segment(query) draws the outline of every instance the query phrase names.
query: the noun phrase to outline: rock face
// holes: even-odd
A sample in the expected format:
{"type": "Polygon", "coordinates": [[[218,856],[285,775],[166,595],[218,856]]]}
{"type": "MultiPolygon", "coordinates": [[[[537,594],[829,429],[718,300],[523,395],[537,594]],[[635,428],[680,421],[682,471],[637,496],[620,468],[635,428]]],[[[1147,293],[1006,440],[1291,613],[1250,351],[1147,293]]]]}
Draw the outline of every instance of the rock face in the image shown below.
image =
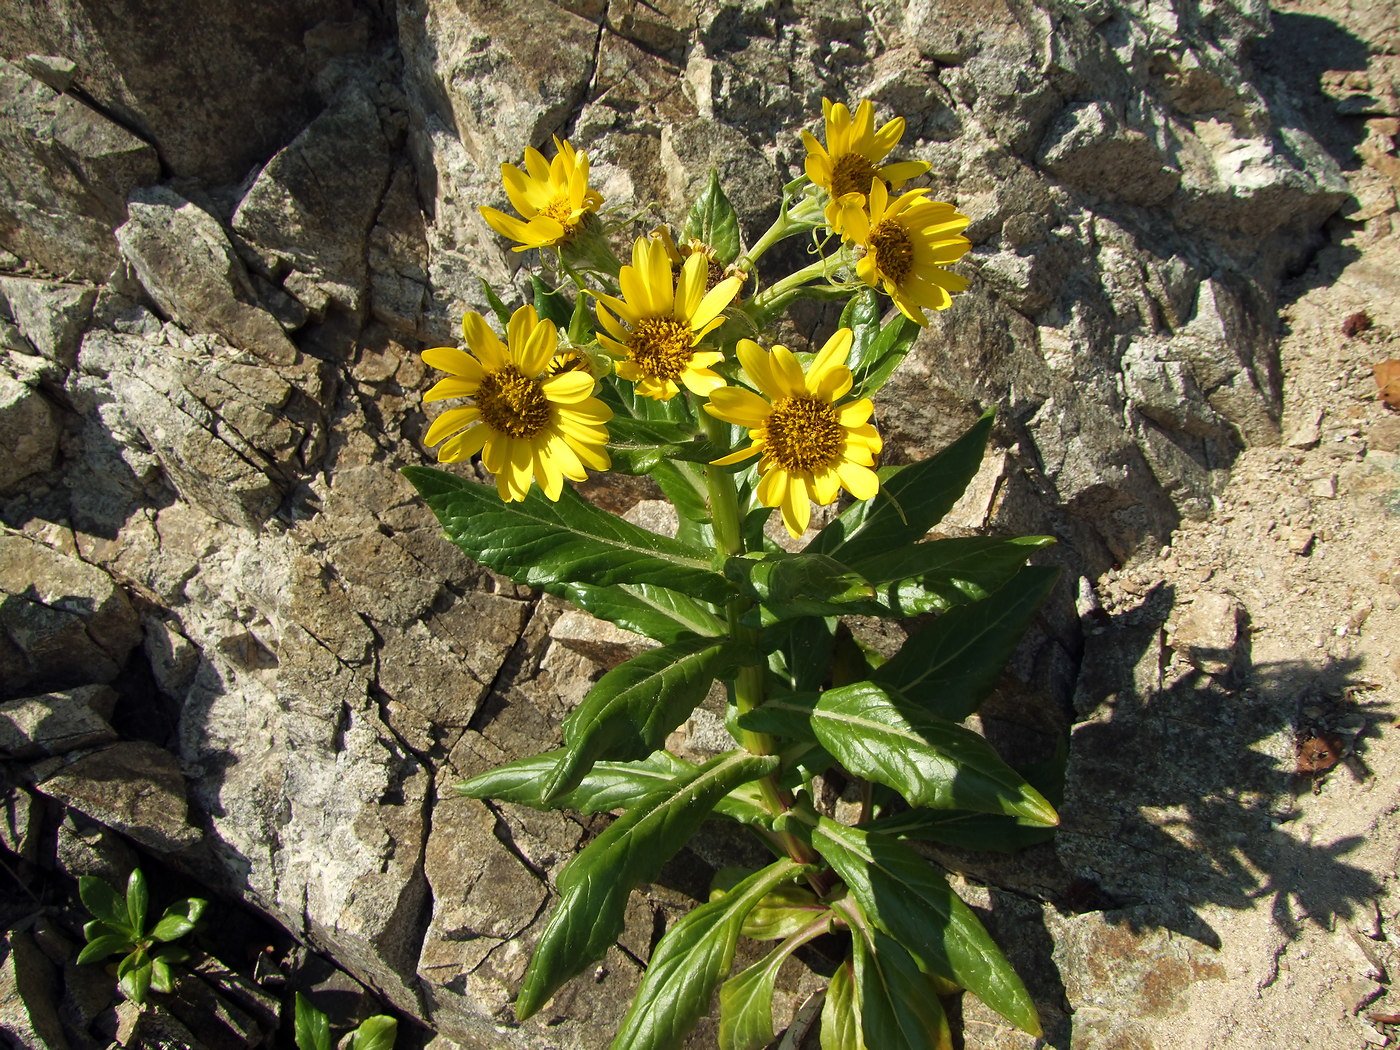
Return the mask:
{"type": "MultiPolygon", "coordinates": [[[[1251,73],[1250,44],[1270,31],[1263,4],[979,0],[805,4],[523,0],[517,3],[296,1],[252,12],[207,0],[143,0],[137,19],[95,0],[0,1],[0,328],[0,749],[24,766],[10,839],[35,842],[40,797],[67,814],[57,839],[71,858],[96,824],[268,915],[463,1047],[604,1046],[687,879],[634,895],[623,945],[537,1019],[517,1027],[509,1011],[558,870],[594,823],[453,797],[451,784],[498,762],[557,744],[559,722],[603,668],[636,645],[470,563],[447,543],[396,468],[424,461],[421,346],[455,341],[463,309],[487,309],[478,275],[507,288],[517,260],[482,223],[476,206],[503,202],[498,165],[563,134],[592,157],[596,186],[628,213],[655,201],[672,212],[717,167],[752,241],[775,214],[779,188],[802,170],[801,129],[815,128],[822,101],[866,98],[909,119],[901,153],[932,160],[931,188],[971,216],[970,292],[932,320],[880,407],[892,463],[927,456],[991,406],[999,408],[998,444],[953,525],[1058,535],[1065,563],[1086,580],[1161,543],[1183,519],[1203,516],[1241,449],[1279,441],[1281,387],[1272,322],[1283,276],[1301,264],[1347,193],[1333,158],[1308,134],[1278,82],[1251,73]],[[94,687],[115,691],[112,711],[93,710],[94,687]]],[[[1137,663],[1088,647],[1068,600],[1060,600],[1008,685],[1044,707],[1047,732],[1063,730],[1076,696],[1089,740],[1106,683],[1154,674],[1161,620],[1145,625],[1137,663]]],[[[1086,805],[1063,852],[1077,875],[1112,867],[1114,895],[1153,892],[1139,849],[1112,839],[1114,784],[1072,780],[1086,805]]],[[[1223,594],[1175,627],[1174,644],[1207,674],[1225,675],[1239,612],[1223,594]]],[[[1061,959],[1117,943],[1099,908],[1046,926],[1061,959]]],[[[1181,982],[1219,978],[1201,952],[1173,947],[1163,964],[1168,1017],[1181,982]]],[[[1101,1018],[1084,1024],[1086,1047],[1146,1037],[1101,1018]]],[[[4,1023],[49,1046],[50,1017],[38,1006],[4,1023]]],[[[1103,974],[1045,996],[1084,1005],[1103,974]]],[[[800,340],[829,318],[813,310],[789,334],[800,340]]]]}

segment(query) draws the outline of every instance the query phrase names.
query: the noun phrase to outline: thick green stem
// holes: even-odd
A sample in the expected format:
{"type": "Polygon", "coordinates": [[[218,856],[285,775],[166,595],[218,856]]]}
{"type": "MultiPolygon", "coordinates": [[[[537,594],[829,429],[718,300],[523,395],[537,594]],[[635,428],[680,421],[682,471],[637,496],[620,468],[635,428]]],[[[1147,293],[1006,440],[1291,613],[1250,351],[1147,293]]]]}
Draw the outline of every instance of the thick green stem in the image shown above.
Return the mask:
{"type": "MultiPolygon", "coordinates": [[[[741,512],[733,475],[720,468],[710,467],[705,471],[716,550],[721,559],[745,554],[741,512]]],[[[760,706],[765,698],[765,667],[761,662],[740,666],[733,684],[733,697],[738,715],[742,715],[760,706]]],[[[760,639],[758,629],[742,623],[744,615],[753,605],[750,599],[737,595],[726,604],[726,616],[730,637],[737,643],[758,653],[760,639]]],[[[776,817],[787,812],[793,804],[793,797],[778,785],[776,778],[770,774],[757,781],[766,808],[776,817]]],[[[818,863],[819,859],[807,845],[790,832],[778,832],[777,837],[792,859],[805,864],[818,863]]],[[[776,743],[770,735],[740,729],[740,743],[752,753],[766,755],[775,753],[776,743]]],[[[698,411],[707,437],[722,444],[730,438],[728,425],[702,410],[698,411]]]]}

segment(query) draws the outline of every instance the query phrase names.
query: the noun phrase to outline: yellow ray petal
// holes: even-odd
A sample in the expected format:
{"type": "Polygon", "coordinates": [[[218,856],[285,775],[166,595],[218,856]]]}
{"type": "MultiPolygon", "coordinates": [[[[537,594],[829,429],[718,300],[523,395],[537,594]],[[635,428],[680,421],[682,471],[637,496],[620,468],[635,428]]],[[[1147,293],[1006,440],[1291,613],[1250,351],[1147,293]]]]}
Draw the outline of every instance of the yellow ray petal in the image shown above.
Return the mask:
{"type": "Polygon", "coordinates": [[[711,392],[704,410],[710,415],[728,422],[751,428],[761,426],[772,415],[772,407],[769,402],[748,390],[734,387],[722,387],[711,392]]]}
{"type": "Polygon", "coordinates": [[[541,388],[550,401],[559,404],[575,404],[584,400],[592,394],[595,385],[592,377],[586,373],[578,371],[570,371],[548,377],[541,382],[541,388]]]}
{"type": "Polygon", "coordinates": [[[428,403],[454,398],[474,396],[481,386],[479,381],[452,376],[440,380],[429,389],[423,396],[423,402],[428,403]]]}
{"type": "Polygon", "coordinates": [[[856,499],[867,500],[873,498],[879,490],[879,479],[877,474],[866,466],[862,466],[846,461],[837,464],[836,471],[842,484],[856,499]]]}
{"type": "Polygon", "coordinates": [[[459,462],[469,459],[481,450],[483,444],[489,435],[489,429],[483,425],[473,427],[449,438],[438,451],[439,462],[459,462]]]}
{"type": "Polygon", "coordinates": [[[424,436],[423,441],[426,446],[431,447],[439,443],[446,437],[476,422],[480,417],[480,410],[475,406],[463,406],[445,411],[432,422],[424,436]]]}
{"type": "Polygon", "coordinates": [[[458,348],[452,347],[435,347],[423,351],[421,356],[425,364],[463,379],[478,382],[484,377],[484,370],[480,362],[474,357],[458,348]]]}

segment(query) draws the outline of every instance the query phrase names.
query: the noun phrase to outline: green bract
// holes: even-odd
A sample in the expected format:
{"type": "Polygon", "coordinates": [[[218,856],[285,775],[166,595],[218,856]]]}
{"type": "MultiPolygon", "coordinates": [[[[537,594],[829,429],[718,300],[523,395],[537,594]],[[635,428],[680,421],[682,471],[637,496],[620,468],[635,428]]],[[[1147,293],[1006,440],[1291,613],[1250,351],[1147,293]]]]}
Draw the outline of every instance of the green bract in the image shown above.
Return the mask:
{"type": "MultiPolygon", "coordinates": [[[[772,1001],[780,967],[806,942],[834,933],[847,944],[820,1013],[823,1050],[921,1050],[953,1045],[942,999],[965,989],[1032,1036],[1041,1028],[1029,993],[975,915],[915,842],[1010,850],[1041,841],[1057,823],[1054,766],[1016,771],[964,722],[990,693],[1056,580],[1055,569],[1027,565],[1049,538],[931,536],[978,472],[994,422],[990,412],[930,460],[883,469],[873,401],[929,320],[966,282],[943,268],[965,250],[964,217],[918,190],[887,194],[927,166],[888,158],[903,122],[874,131],[868,102],[855,111],[827,104],[825,146],[809,135],[808,175],[786,187],[777,222],[746,250],[735,212],[713,174],[682,225],[639,238],[624,265],[607,251],[608,220],[581,183],[545,208],[552,181],[515,172],[511,189],[523,208],[510,236],[535,238],[551,273],[531,276],[525,315],[486,289],[511,350],[475,316],[471,351],[432,350],[453,376],[433,390],[476,400],[454,419],[478,429],[454,451],[478,449],[488,472],[510,475],[504,489],[421,466],[405,470],[454,543],[484,567],[549,592],[656,644],[605,673],[561,726],[561,746],[482,773],[458,788],[464,796],[619,816],[561,869],[556,901],[523,977],[515,1012],[523,1020],[608,950],[622,930],[626,901],[711,818],[753,831],[777,858],[765,868],[720,872],[711,895],[660,939],[611,1050],[676,1048],[717,999],[721,1050],[760,1050],[776,1035],[772,1001]],[[628,523],[553,482],[578,473],[564,436],[596,464],[654,479],[677,513],[674,533],[664,536],[628,523]],[[725,687],[735,748],[701,762],[669,753],[665,744],[719,681],[725,687]],[[846,299],[839,325],[802,354],[766,344],[767,327],[800,298],[846,299]],[[899,650],[879,654],[860,645],[841,617],[902,618],[924,615],[899,650]],[[788,275],[764,275],[762,257],[776,242],[810,236],[817,260],[788,275]],[[818,806],[817,778],[834,775],[855,788],[862,805],[843,824],[818,806]],[[739,937],[769,942],[767,955],[731,974],[739,937]],[[852,497],[822,528],[811,530],[810,504],[833,505],[843,491],[852,497]],[[868,194],[839,188],[862,164],[880,174],[868,194]],[[775,508],[796,543],[783,550],[764,530],[775,508]],[[548,349],[525,337],[553,328],[561,335],[553,363],[541,371],[548,349]],[[584,403],[601,406],[562,424],[548,413],[584,403]]],[[[581,154],[556,142],[568,170],[588,170],[581,154]]]]}

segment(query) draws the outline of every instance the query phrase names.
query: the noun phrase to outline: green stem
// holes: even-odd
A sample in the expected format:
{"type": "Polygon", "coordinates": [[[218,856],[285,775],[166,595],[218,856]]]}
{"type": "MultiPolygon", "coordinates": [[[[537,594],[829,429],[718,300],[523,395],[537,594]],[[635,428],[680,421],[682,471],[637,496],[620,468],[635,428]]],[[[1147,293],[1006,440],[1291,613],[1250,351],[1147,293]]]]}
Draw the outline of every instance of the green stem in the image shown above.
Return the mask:
{"type": "MultiPolygon", "coordinates": [[[[745,553],[740,508],[733,474],[720,468],[709,467],[705,473],[717,554],[723,559],[745,553]]],[[[760,706],[765,699],[765,668],[762,662],[740,666],[733,684],[733,697],[738,715],[742,715],[760,706]]],[[[741,622],[752,605],[751,599],[737,595],[725,605],[730,638],[744,647],[759,650],[759,630],[741,622]]],[[[793,797],[778,785],[776,777],[769,773],[757,782],[766,809],[776,817],[792,808],[793,797]]],[[[793,860],[806,864],[819,863],[819,859],[807,845],[790,832],[777,832],[778,838],[793,860]]],[[[753,754],[768,755],[776,752],[776,743],[770,735],[740,729],[740,743],[753,754]]],[[[707,437],[713,441],[728,443],[729,425],[700,408],[698,412],[707,437]]]]}

